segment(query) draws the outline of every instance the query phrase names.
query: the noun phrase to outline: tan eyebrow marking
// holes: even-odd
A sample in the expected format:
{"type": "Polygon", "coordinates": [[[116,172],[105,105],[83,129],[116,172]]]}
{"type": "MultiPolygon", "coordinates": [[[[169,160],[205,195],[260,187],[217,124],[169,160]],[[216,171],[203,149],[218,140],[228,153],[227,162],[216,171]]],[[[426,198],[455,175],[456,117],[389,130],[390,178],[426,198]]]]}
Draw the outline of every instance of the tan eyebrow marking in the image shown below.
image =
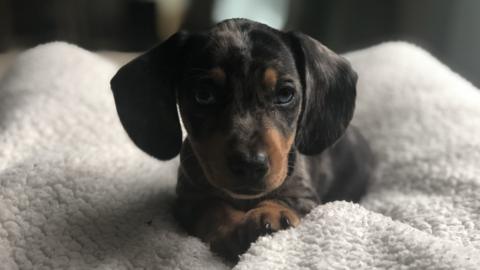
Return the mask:
{"type": "Polygon", "coordinates": [[[274,69],[270,67],[265,70],[263,80],[264,86],[268,89],[274,90],[277,82],[278,76],[277,71],[274,69]]]}
{"type": "Polygon", "coordinates": [[[223,85],[225,82],[226,77],[225,73],[223,69],[219,67],[214,67],[216,68],[212,68],[209,72],[210,75],[217,84],[223,85]]]}

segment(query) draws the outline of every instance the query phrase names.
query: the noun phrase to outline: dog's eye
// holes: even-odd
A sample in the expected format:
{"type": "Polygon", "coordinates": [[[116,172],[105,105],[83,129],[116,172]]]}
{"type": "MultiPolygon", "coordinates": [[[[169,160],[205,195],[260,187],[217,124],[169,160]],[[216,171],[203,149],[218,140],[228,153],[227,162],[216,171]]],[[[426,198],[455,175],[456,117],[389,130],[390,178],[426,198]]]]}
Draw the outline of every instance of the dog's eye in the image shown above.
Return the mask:
{"type": "Polygon", "coordinates": [[[216,98],[214,94],[211,90],[205,89],[199,89],[195,91],[195,98],[196,102],[202,105],[210,105],[215,103],[216,102],[216,98]]]}
{"type": "Polygon", "coordinates": [[[284,105],[289,103],[293,100],[294,96],[294,89],[291,87],[282,87],[284,88],[280,88],[276,93],[275,99],[275,103],[279,105],[284,105]]]}

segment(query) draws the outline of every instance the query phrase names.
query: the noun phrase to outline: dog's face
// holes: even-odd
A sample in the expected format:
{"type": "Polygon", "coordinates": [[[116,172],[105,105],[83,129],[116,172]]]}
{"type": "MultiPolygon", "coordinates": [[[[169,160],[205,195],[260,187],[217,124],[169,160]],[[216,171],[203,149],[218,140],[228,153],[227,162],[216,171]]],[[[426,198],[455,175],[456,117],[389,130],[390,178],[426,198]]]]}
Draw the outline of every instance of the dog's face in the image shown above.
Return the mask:
{"type": "Polygon", "coordinates": [[[301,84],[296,68],[294,57],[285,43],[274,30],[255,27],[250,24],[240,24],[230,21],[214,28],[191,45],[187,62],[184,66],[183,74],[178,90],[178,102],[182,118],[193,149],[199,160],[207,179],[215,186],[221,188],[236,197],[257,196],[274,189],[282,183],[287,173],[288,155],[294,140],[297,122],[300,111],[302,97],[301,84]]]}
{"type": "Polygon", "coordinates": [[[296,149],[305,154],[317,154],[333,143],[343,133],[353,114],[356,76],[347,62],[316,41],[302,34],[281,32],[248,20],[236,19],[222,22],[206,32],[194,34],[178,33],[160,45],[123,67],[111,81],[119,115],[123,125],[135,143],[146,152],[160,159],[168,159],[178,154],[181,143],[181,133],[176,108],[178,103],[183,122],[189,136],[190,143],[208,181],[214,186],[237,198],[251,198],[261,196],[280,186],[286,177],[289,169],[289,154],[296,149]]]}

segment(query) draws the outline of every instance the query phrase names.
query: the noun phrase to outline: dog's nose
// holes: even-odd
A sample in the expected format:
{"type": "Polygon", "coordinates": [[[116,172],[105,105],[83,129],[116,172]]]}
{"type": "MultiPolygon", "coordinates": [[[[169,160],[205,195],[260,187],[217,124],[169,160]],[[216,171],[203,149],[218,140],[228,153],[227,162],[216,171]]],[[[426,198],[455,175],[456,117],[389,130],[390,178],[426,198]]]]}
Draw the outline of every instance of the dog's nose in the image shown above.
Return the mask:
{"type": "Polygon", "coordinates": [[[269,164],[267,155],[264,151],[260,151],[249,155],[242,153],[235,153],[230,156],[227,161],[229,168],[234,175],[245,180],[249,182],[258,182],[264,178],[267,173],[269,168],[269,164]]]}

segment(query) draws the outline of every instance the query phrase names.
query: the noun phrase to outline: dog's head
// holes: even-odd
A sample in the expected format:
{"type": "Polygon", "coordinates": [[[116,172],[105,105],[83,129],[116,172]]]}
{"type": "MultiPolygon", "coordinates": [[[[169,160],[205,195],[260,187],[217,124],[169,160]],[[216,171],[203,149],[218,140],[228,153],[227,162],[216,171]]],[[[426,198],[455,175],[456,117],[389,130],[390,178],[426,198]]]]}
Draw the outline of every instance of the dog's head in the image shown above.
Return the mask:
{"type": "Polygon", "coordinates": [[[177,103],[193,149],[208,180],[211,184],[238,198],[247,198],[260,196],[281,186],[289,170],[289,154],[295,149],[306,155],[318,154],[333,143],[343,134],[353,115],[356,92],[356,74],[345,59],[337,55],[317,41],[301,33],[279,31],[262,24],[243,19],[233,19],[221,22],[208,31],[194,34],[179,32],[165,41],[121,68],[111,82],[119,117],[128,134],[137,146],[149,154],[162,160],[171,159],[179,153],[182,141],[181,129],[177,112],[177,103]]]}

